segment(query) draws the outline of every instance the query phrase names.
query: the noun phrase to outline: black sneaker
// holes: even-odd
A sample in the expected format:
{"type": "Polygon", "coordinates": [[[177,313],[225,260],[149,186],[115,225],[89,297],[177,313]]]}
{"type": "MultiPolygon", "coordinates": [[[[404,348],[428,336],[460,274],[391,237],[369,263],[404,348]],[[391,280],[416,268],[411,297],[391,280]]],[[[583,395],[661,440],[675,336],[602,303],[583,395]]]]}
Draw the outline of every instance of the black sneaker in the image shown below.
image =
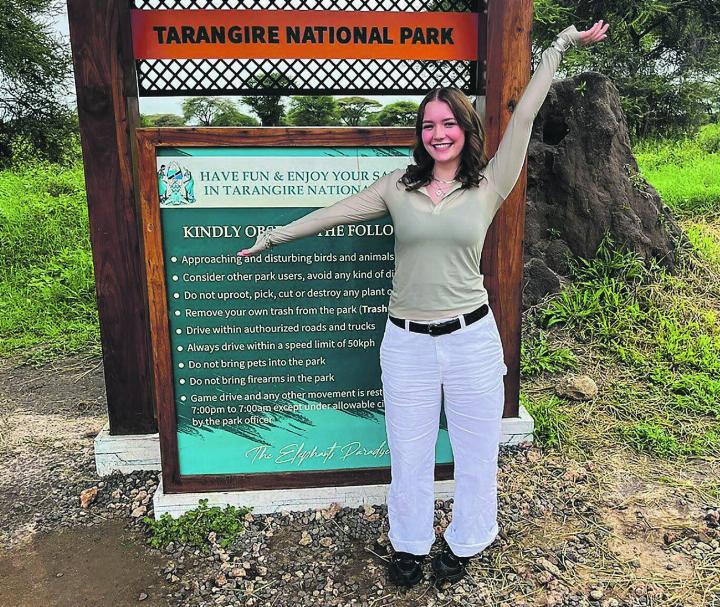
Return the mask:
{"type": "Polygon", "coordinates": [[[388,568],[388,574],[391,581],[400,586],[409,587],[413,586],[420,582],[423,578],[422,564],[426,555],[416,555],[406,552],[398,551],[391,556],[388,568]]]}
{"type": "Polygon", "coordinates": [[[457,582],[465,576],[466,571],[466,567],[471,557],[459,557],[454,554],[447,544],[441,553],[437,554],[432,560],[431,565],[432,569],[436,576],[436,581],[440,582],[446,580],[452,583],[457,582]]]}

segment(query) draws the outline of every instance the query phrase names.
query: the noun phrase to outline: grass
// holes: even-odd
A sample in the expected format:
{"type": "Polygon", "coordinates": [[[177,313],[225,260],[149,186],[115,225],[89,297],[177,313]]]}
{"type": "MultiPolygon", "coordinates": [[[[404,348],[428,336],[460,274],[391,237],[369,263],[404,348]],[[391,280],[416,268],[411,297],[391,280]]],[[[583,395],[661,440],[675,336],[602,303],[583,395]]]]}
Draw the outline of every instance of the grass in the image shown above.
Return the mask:
{"type": "Polygon", "coordinates": [[[82,167],[78,165],[68,168],[42,164],[0,172],[0,256],[3,260],[0,270],[0,356],[18,354],[40,362],[57,355],[99,349],[99,337],[92,260],[88,232],[88,221],[82,167]]]}
{"type": "Polygon", "coordinates": [[[532,399],[521,393],[520,402],[532,416],[535,424],[534,437],[536,442],[543,447],[551,449],[561,449],[571,443],[571,422],[568,414],[562,410],[562,401],[554,395],[544,395],[540,398],[532,399]]]}
{"type": "Polygon", "coordinates": [[[640,453],[649,453],[665,458],[684,456],[716,456],[720,454],[720,300],[720,242],[713,227],[703,232],[702,246],[696,247],[684,261],[677,276],[672,276],[650,262],[647,268],[637,256],[616,246],[608,236],[601,244],[594,260],[577,260],[572,267],[572,282],[565,290],[534,311],[534,323],[525,342],[531,344],[543,343],[543,348],[533,347],[533,364],[526,367],[532,372],[547,367],[546,374],[561,372],[561,368],[551,369],[558,353],[550,344],[557,341],[574,343],[577,353],[573,367],[576,371],[594,357],[600,361],[589,374],[600,384],[605,385],[605,394],[593,403],[573,404],[529,399],[528,407],[538,427],[537,440],[550,448],[576,443],[556,436],[561,425],[567,426],[559,436],[577,436],[582,450],[592,443],[620,440],[640,453]],[[576,416],[580,405],[587,409],[576,416]]]}
{"type": "Polygon", "coordinates": [[[662,196],[663,200],[678,217],[702,216],[713,217],[720,215],[720,180],[717,175],[720,168],[720,124],[710,124],[702,128],[696,137],[681,140],[651,141],[643,141],[633,150],[642,174],[662,196]]]}

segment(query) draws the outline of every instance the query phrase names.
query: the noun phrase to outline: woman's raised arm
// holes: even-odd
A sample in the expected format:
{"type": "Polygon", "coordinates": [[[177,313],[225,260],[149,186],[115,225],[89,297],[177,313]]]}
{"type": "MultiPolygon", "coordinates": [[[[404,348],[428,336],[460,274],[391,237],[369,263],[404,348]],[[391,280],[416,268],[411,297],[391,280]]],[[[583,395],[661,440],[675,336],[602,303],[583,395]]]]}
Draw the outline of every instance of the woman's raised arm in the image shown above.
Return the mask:
{"type": "Polygon", "coordinates": [[[490,160],[485,170],[485,174],[490,184],[503,199],[507,198],[517,182],[523,165],[529,142],[534,119],[547,95],[554,75],[562,59],[563,54],[569,47],[581,44],[587,45],[604,39],[609,25],[600,20],[588,30],[579,33],[574,26],[570,26],[561,32],[553,44],[543,52],[541,61],[534,73],[514,111],[499,145],[496,153],[490,160]]]}

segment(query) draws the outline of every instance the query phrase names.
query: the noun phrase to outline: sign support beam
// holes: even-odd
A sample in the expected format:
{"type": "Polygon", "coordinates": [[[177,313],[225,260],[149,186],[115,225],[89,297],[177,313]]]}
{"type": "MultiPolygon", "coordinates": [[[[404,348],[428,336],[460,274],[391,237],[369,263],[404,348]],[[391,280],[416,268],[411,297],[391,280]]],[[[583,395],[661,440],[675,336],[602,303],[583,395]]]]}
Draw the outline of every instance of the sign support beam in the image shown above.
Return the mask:
{"type": "MultiPolygon", "coordinates": [[[[508,372],[505,378],[505,400],[504,417],[517,417],[519,413],[520,359],[522,305],[523,249],[527,172],[525,164],[517,184],[498,212],[486,236],[482,257],[482,264],[491,307],[498,321],[498,328],[502,339],[508,372]]],[[[532,0],[515,0],[511,3],[500,0],[488,0],[488,37],[485,125],[488,157],[494,155],[504,131],[530,77],[530,64],[532,21],[532,0]]]]}
{"type": "Polygon", "coordinates": [[[110,433],[114,435],[145,434],[157,431],[152,401],[149,367],[148,322],[142,280],[138,213],[135,196],[136,191],[133,156],[134,130],[139,121],[137,84],[131,38],[128,0],[68,0],[68,11],[90,224],[110,426],[110,433]]]}

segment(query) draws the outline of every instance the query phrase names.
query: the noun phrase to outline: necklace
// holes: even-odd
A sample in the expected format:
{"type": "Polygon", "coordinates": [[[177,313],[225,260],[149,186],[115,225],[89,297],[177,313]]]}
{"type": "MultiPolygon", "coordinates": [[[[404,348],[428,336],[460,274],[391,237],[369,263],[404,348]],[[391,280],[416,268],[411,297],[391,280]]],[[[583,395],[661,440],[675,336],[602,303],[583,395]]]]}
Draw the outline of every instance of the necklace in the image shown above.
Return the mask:
{"type": "MultiPolygon", "coordinates": [[[[447,194],[447,190],[443,189],[443,188],[439,186],[434,189],[435,195],[439,198],[443,198],[447,194]]],[[[450,184],[456,183],[456,179],[449,180],[445,180],[439,179],[433,176],[432,181],[433,181],[439,184],[452,185],[450,184]]]]}

